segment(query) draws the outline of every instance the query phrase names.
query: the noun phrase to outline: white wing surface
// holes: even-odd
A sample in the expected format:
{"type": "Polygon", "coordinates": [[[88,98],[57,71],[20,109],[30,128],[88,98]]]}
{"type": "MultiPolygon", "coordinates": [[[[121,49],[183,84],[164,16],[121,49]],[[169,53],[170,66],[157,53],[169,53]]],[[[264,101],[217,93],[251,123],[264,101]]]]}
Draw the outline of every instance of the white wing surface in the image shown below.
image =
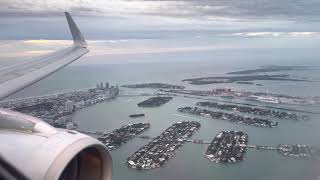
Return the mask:
{"type": "Polygon", "coordinates": [[[0,100],[30,85],[42,79],[60,69],[72,62],[78,59],[85,54],[89,52],[87,48],[87,44],[80,31],[77,26],[68,12],[65,13],[74,42],[72,46],[68,48],[48,54],[48,55],[37,58],[30,61],[23,61],[18,63],[7,65],[0,67],[0,100]]]}
{"type": "MultiPolygon", "coordinates": [[[[98,140],[75,131],[55,128],[48,124],[37,118],[6,109],[0,109],[0,179],[43,180],[52,179],[107,180],[111,180],[112,174],[112,160],[108,149],[98,140]]],[[[81,33],[71,17],[69,13],[65,13],[74,42],[73,46],[33,60],[21,62],[10,65],[6,65],[0,66],[0,100],[36,82],[76,60],[88,52],[87,45],[81,33]]]]}

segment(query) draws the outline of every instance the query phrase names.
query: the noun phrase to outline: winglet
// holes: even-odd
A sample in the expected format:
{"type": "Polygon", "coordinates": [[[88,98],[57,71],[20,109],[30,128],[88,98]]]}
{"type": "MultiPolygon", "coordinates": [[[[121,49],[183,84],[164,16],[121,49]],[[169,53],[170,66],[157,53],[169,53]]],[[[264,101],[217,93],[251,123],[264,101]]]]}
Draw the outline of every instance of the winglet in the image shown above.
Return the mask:
{"type": "Polygon", "coordinates": [[[65,16],[66,16],[69,27],[73,38],[74,44],[74,46],[77,46],[86,48],[87,46],[87,44],[84,38],[76,24],[69,13],[67,12],[65,12],[65,16]]]}

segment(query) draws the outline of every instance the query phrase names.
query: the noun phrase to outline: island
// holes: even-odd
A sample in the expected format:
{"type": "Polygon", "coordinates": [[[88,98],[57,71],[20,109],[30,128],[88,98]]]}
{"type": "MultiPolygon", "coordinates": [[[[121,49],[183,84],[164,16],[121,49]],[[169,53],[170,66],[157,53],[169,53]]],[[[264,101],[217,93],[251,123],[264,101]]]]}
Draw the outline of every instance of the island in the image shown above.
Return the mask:
{"type": "Polygon", "coordinates": [[[258,127],[271,128],[275,127],[279,124],[277,122],[269,120],[259,118],[251,116],[247,116],[237,115],[231,113],[227,113],[220,111],[212,111],[195,107],[180,107],[182,108],[178,108],[178,111],[183,113],[187,113],[195,115],[209,117],[213,119],[218,119],[235,123],[254,126],[258,127]]]}
{"type": "Polygon", "coordinates": [[[312,68],[308,66],[280,66],[271,65],[267,66],[262,66],[261,68],[245,70],[230,72],[226,74],[240,74],[238,75],[245,74],[262,73],[274,72],[289,71],[306,70],[311,70],[312,68]]]}
{"type": "Polygon", "coordinates": [[[231,76],[226,76],[206,77],[197,78],[185,79],[181,81],[187,82],[193,85],[205,85],[209,84],[226,83],[232,83],[241,82],[241,83],[259,80],[278,81],[293,81],[297,82],[302,81],[309,81],[310,80],[302,79],[291,78],[290,75],[284,74],[281,75],[251,75],[231,76]]]}
{"type": "Polygon", "coordinates": [[[262,103],[285,104],[315,104],[320,103],[320,98],[319,96],[309,97],[293,96],[291,95],[260,92],[244,91],[234,90],[230,88],[212,88],[214,89],[204,90],[192,90],[190,89],[178,90],[160,89],[157,94],[160,95],[166,95],[170,96],[177,95],[186,95],[206,97],[219,97],[231,99],[232,98],[237,98],[249,101],[262,102],[262,103]]]}
{"type": "Polygon", "coordinates": [[[131,88],[144,88],[161,89],[182,89],[186,88],[184,86],[168,84],[160,83],[144,83],[142,84],[138,84],[126,85],[122,85],[122,87],[131,88]]]}
{"type": "Polygon", "coordinates": [[[255,84],[253,82],[241,81],[237,81],[236,84],[243,84],[250,85],[255,84]]]}
{"type": "Polygon", "coordinates": [[[284,144],[280,144],[277,148],[278,153],[279,153],[284,156],[299,158],[319,158],[320,156],[320,149],[318,148],[312,147],[310,146],[297,144],[293,145],[284,144]]]}
{"type": "Polygon", "coordinates": [[[168,102],[174,98],[172,97],[166,97],[162,96],[158,96],[156,97],[152,97],[148,99],[137,104],[140,107],[157,107],[162,105],[168,102]]]}
{"type": "Polygon", "coordinates": [[[129,141],[129,140],[142,133],[147,129],[150,128],[150,124],[148,123],[136,123],[134,124],[130,124],[122,126],[122,127],[111,132],[103,135],[97,138],[100,141],[110,150],[114,150],[118,149],[121,145],[129,141]]]}
{"type": "Polygon", "coordinates": [[[205,101],[203,102],[197,102],[196,105],[199,106],[204,107],[213,108],[221,110],[236,112],[244,113],[273,118],[284,119],[299,121],[300,120],[309,120],[311,116],[304,114],[302,115],[290,112],[282,111],[277,110],[265,109],[258,107],[252,107],[239,105],[227,104],[221,104],[214,102],[205,101]]]}
{"type": "MultiPolygon", "coordinates": [[[[248,134],[240,131],[222,131],[215,137],[209,145],[205,153],[206,158],[213,162],[220,163],[232,163],[239,162],[244,160],[244,156],[247,148],[250,148],[262,151],[273,151],[277,152],[281,155],[287,157],[295,158],[314,159],[319,159],[320,155],[320,148],[306,145],[298,144],[292,144],[294,145],[286,144],[280,144],[276,147],[269,146],[265,145],[248,145],[248,134]]],[[[199,140],[197,141],[207,142],[203,140],[199,140]]],[[[194,141],[189,140],[190,143],[194,141]]]]}
{"type": "Polygon", "coordinates": [[[238,162],[244,160],[244,155],[246,151],[246,145],[248,141],[248,136],[246,133],[239,131],[222,131],[214,138],[208,147],[205,153],[205,157],[211,161],[213,162],[220,163],[233,163],[238,162]]]}
{"type": "Polygon", "coordinates": [[[182,147],[185,141],[184,139],[189,138],[193,135],[195,131],[199,129],[201,123],[194,121],[184,121],[182,122],[178,122],[174,124],[168,128],[156,138],[146,145],[142,147],[127,159],[126,163],[128,167],[138,169],[152,169],[160,167],[164,165],[170,158],[174,156],[176,151],[181,147],[182,147]]]}

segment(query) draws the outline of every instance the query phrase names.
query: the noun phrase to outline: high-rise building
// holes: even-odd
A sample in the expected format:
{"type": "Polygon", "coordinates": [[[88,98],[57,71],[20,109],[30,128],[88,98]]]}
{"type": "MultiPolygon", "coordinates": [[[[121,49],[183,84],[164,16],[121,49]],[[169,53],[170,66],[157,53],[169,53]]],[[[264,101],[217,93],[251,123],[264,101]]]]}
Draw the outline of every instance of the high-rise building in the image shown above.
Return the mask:
{"type": "Polygon", "coordinates": [[[74,107],[73,105],[75,104],[73,102],[68,100],[66,103],[65,107],[66,111],[71,112],[73,111],[74,107]]]}
{"type": "Polygon", "coordinates": [[[105,89],[109,89],[109,83],[107,81],[105,84],[105,89]]]}

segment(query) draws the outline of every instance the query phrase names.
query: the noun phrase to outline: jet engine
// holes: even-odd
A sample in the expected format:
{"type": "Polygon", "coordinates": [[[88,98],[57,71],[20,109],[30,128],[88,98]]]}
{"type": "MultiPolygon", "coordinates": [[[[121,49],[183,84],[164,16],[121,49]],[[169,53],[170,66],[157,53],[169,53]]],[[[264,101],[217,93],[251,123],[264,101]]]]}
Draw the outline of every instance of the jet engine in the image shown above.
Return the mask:
{"type": "Polygon", "coordinates": [[[70,180],[110,180],[112,175],[112,160],[109,152],[105,146],[96,139],[76,131],[56,128],[37,118],[17,112],[5,109],[0,109],[0,156],[4,163],[0,163],[0,179],[22,179],[16,177],[25,177],[25,179],[40,180],[49,180],[53,179],[70,180]]]}

